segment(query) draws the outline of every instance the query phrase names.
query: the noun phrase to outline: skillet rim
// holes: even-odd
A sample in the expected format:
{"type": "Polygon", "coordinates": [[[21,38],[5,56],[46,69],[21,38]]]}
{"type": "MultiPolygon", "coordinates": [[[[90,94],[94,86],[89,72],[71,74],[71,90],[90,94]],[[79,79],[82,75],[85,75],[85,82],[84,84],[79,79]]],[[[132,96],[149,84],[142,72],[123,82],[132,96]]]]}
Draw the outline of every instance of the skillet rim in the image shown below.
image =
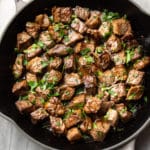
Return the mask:
{"type": "MultiPolygon", "coordinates": [[[[130,140],[135,140],[135,139],[146,127],[150,125],[150,116],[149,116],[146,121],[142,124],[140,128],[128,137],[120,142],[112,146],[110,146],[102,149],[105,150],[109,150],[121,147],[130,142],[132,141],[130,140]]],[[[37,140],[24,131],[14,120],[5,114],[0,110],[0,116],[12,123],[14,124],[17,129],[23,133],[27,138],[32,140],[33,142],[38,144],[39,145],[40,145],[45,148],[52,150],[59,150],[55,148],[47,145],[37,140]]],[[[7,27],[11,26],[11,25],[17,16],[25,9],[35,1],[33,0],[29,2],[27,2],[29,3],[24,6],[10,19],[2,33],[0,39],[0,46],[2,42],[5,35],[5,34],[9,28],[7,27]]],[[[150,16],[150,15],[143,10],[141,6],[136,3],[132,2],[130,1],[132,0],[126,0],[130,3],[135,6],[138,10],[142,12],[143,14],[148,15],[150,16]]]]}

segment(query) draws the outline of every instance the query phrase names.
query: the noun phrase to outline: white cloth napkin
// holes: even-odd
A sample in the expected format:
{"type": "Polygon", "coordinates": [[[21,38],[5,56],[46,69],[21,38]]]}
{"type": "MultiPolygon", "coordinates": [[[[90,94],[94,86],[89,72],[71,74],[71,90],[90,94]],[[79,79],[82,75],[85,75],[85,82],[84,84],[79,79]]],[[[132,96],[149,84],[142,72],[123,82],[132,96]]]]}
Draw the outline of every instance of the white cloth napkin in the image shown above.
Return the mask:
{"type": "Polygon", "coordinates": [[[13,0],[0,0],[0,40],[2,35],[2,34],[7,26],[9,22],[13,17],[15,15],[16,11],[15,1],[13,0]]]}

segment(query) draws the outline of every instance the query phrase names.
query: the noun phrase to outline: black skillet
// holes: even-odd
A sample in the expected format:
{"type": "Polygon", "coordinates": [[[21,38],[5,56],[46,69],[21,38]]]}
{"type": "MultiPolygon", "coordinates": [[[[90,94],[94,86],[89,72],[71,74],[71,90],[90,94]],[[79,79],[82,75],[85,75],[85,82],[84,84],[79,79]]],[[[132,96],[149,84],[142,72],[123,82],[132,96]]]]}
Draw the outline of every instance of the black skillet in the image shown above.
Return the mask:
{"type": "MultiPolygon", "coordinates": [[[[45,12],[50,14],[50,10],[52,6],[56,5],[61,6],[70,6],[74,7],[77,5],[83,6],[92,9],[106,9],[118,12],[123,15],[127,14],[128,18],[131,22],[135,35],[139,42],[143,45],[145,50],[145,54],[149,55],[150,47],[150,17],[146,15],[142,12],[136,7],[132,4],[126,0],[36,0],[31,3],[18,14],[13,20],[5,32],[0,45],[0,110],[1,114],[6,116],[15,122],[17,126],[21,128],[27,135],[33,139],[38,143],[48,148],[53,149],[77,150],[84,149],[89,150],[94,149],[92,150],[106,149],[113,149],[121,146],[137,136],[150,122],[150,101],[146,104],[142,99],[140,103],[139,109],[135,118],[125,125],[120,127],[124,128],[122,131],[118,132],[112,130],[107,136],[103,143],[89,142],[86,143],[82,141],[74,144],[70,144],[65,138],[61,138],[55,137],[48,131],[44,128],[39,125],[35,126],[31,124],[30,119],[19,114],[15,107],[14,102],[16,101],[16,97],[11,93],[11,88],[14,81],[11,72],[11,65],[14,61],[15,56],[14,51],[16,40],[16,34],[24,30],[26,21],[33,20],[36,15],[45,12]]],[[[150,98],[150,79],[149,77],[150,69],[147,69],[146,81],[145,83],[146,91],[145,93],[148,97],[148,101],[150,98]]]]}

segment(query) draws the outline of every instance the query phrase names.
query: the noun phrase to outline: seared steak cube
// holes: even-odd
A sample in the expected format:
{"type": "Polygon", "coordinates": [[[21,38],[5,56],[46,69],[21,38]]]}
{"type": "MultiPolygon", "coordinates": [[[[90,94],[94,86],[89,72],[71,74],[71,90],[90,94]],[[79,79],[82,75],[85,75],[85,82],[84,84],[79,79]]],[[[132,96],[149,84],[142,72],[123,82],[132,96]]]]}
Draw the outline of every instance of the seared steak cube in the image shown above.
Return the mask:
{"type": "Polygon", "coordinates": [[[87,28],[86,26],[80,19],[76,18],[72,21],[71,26],[75,31],[76,31],[82,34],[86,32],[87,28]]]}
{"type": "Polygon", "coordinates": [[[20,113],[21,111],[21,113],[29,110],[30,108],[31,110],[32,104],[32,103],[27,100],[19,100],[15,102],[15,104],[17,108],[19,111],[20,113]]]}
{"type": "Polygon", "coordinates": [[[26,25],[26,30],[28,34],[34,38],[37,38],[38,36],[38,34],[40,30],[40,25],[36,23],[32,22],[27,22],[26,25]]]}
{"type": "Polygon", "coordinates": [[[142,83],[144,75],[144,72],[132,69],[132,70],[129,71],[128,77],[126,83],[132,85],[137,85],[142,83]]]}
{"type": "Polygon", "coordinates": [[[44,31],[40,33],[39,38],[39,42],[41,43],[42,49],[46,50],[54,46],[54,42],[50,35],[48,31],[44,31]]]}
{"type": "Polygon", "coordinates": [[[141,85],[134,85],[136,86],[131,86],[129,90],[128,91],[127,95],[126,100],[137,100],[141,99],[141,98],[143,95],[144,91],[144,87],[141,85]]]}
{"type": "Polygon", "coordinates": [[[146,56],[145,56],[141,59],[136,61],[133,66],[135,68],[133,69],[140,70],[141,70],[148,66],[150,63],[150,57],[146,56]]]}
{"type": "Polygon", "coordinates": [[[73,98],[69,104],[68,105],[69,108],[75,108],[82,107],[84,105],[85,101],[85,94],[80,94],[74,97],[73,98]]]}
{"type": "Polygon", "coordinates": [[[62,73],[56,70],[53,69],[51,70],[50,71],[45,73],[43,77],[43,80],[48,82],[49,83],[57,84],[62,78],[62,73]]]}
{"type": "Polygon", "coordinates": [[[86,24],[89,28],[94,29],[99,27],[101,22],[100,17],[100,12],[96,11],[91,11],[91,13],[90,17],[86,22],[86,24]]]}
{"type": "Polygon", "coordinates": [[[26,66],[26,69],[32,73],[37,74],[37,73],[41,73],[43,68],[46,66],[42,65],[44,61],[43,60],[41,57],[34,57],[34,58],[30,60],[26,66]]]}
{"type": "Polygon", "coordinates": [[[86,91],[87,94],[89,95],[93,94],[91,95],[95,95],[96,91],[96,83],[97,85],[96,77],[91,75],[87,75],[83,76],[83,81],[86,91]]]}
{"type": "Polygon", "coordinates": [[[65,70],[70,71],[74,71],[76,68],[75,59],[74,55],[71,55],[64,58],[64,66],[63,66],[65,70]]]}
{"type": "Polygon", "coordinates": [[[45,108],[50,115],[55,116],[53,115],[58,116],[62,116],[63,115],[65,111],[64,107],[61,102],[57,97],[51,97],[45,104],[44,108],[45,108]]]}
{"type": "Polygon", "coordinates": [[[115,53],[121,50],[122,46],[121,45],[121,40],[117,37],[115,35],[111,35],[107,41],[105,45],[106,45],[107,50],[111,52],[111,53],[115,53]]]}
{"type": "Polygon", "coordinates": [[[87,20],[90,14],[90,12],[88,8],[84,8],[79,6],[76,6],[75,9],[75,15],[81,19],[85,21],[86,20],[87,20]]]}
{"type": "Polygon", "coordinates": [[[132,29],[130,24],[129,21],[123,18],[119,18],[121,19],[117,19],[112,21],[113,31],[114,34],[121,36],[121,35],[130,34],[132,33],[132,29]]]}
{"type": "Polygon", "coordinates": [[[64,44],[67,45],[71,45],[77,42],[78,41],[82,40],[83,39],[83,35],[73,30],[69,30],[68,33],[67,37],[66,35],[63,41],[64,44]]]}
{"type": "Polygon", "coordinates": [[[104,139],[110,128],[110,124],[108,122],[100,120],[101,119],[98,119],[94,121],[92,131],[91,129],[90,134],[94,140],[95,141],[101,141],[101,143],[104,139]]]}
{"type": "Polygon", "coordinates": [[[57,57],[50,57],[50,61],[48,65],[48,70],[55,69],[57,69],[55,70],[59,69],[62,63],[62,59],[61,58],[56,56],[57,57]]]}
{"type": "Polygon", "coordinates": [[[99,110],[101,106],[101,101],[96,97],[91,96],[87,96],[86,99],[86,104],[84,106],[84,111],[88,114],[93,113],[97,113],[99,110]]]}
{"type": "Polygon", "coordinates": [[[74,87],[80,85],[81,85],[82,82],[80,76],[76,73],[71,73],[69,74],[65,74],[64,79],[65,84],[69,86],[74,87]]]}
{"type": "Polygon", "coordinates": [[[127,108],[124,103],[119,103],[121,104],[117,104],[115,105],[117,112],[118,110],[119,116],[122,122],[126,122],[132,117],[132,113],[127,110],[127,108]]]}
{"type": "Polygon", "coordinates": [[[112,59],[116,66],[117,65],[121,65],[126,63],[126,58],[125,51],[121,51],[117,53],[115,53],[112,55],[112,59]]]}
{"type": "Polygon", "coordinates": [[[27,59],[30,59],[34,57],[39,55],[42,51],[41,47],[40,46],[36,44],[33,44],[25,50],[22,52],[24,52],[27,59]]]}
{"type": "Polygon", "coordinates": [[[124,65],[118,65],[113,68],[112,69],[113,74],[115,79],[115,83],[119,82],[120,81],[126,81],[127,77],[127,71],[124,65]]]}
{"type": "Polygon", "coordinates": [[[109,108],[105,116],[104,115],[104,119],[108,121],[111,125],[111,126],[115,126],[117,124],[118,118],[118,113],[115,109],[109,108]]]}
{"type": "Polygon", "coordinates": [[[80,128],[83,133],[88,132],[92,129],[92,121],[90,117],[86,117],[82,123],[80,124],[80,128]]]}
{"type": "Polygon", "coordinates": [[[58,117],[50,116],[50,121],[51,127],[53,132],[59,134],[63,134],[65,131],[65,125],[62,120],[62,119],[58,117]]]}
{"type": "Polygon", "coordinates": [[[35,22],[39,24],[42,29],[47,29],[49,27],[50,23],[50,22],[49,18],[47,14],[39,14],[41,15],[37,15],[35,19],[35,22]]]}
{"type": "Polygon", "coordinates": [[[99,30],[95,29],[92,29],[88,28],[87,30],[87,34],[91,36],[93,38],[95,38],[93,39],[97,42],[99,42],[100,38],[101,40],[101,35],[99,30]]]}
{"type": "Polygon", "coordinates": [[[21,76],[23,72],[23,65],[24,55],[22,54],[18,54],[20,55],[17,55],[15,62],[12,69],[13,69],[13,74],[15,78],[17,78],[21,77],[21,76]]]}
{"type": "Polygon", "coordinates": [[[104,70],[108,68],[111,63],[111,59],[109,53],[105,52],[103,53],[99,56],[99,57],[97,61],[97,65],[101,67],[100,68],[104,70]]]}
{"type": "Polygon", "coordinates": [[[100,26],[99,31],[102,37],[104,37],[104,38],[110,35],[111,33],[111,23],[109,22],[103,22],[100,26]]]}
{"type": "Polygon", "coordinates": [[[68,110],[65,115],[64,120],[64,121],[66,128],[69,128],[75,125],[80,122],[81,122],[82,118],[81,114],[81,110],[79,109],[73,110],[75,109],[68,109],[68,110]]]}
{"type": "Polygon", "coordinates": [[[82,136],[79,129],[75,127],[74,127],[70,129],[69,129],[66,136],[69,141],[72,142],[78,140],[82,138],[82,136]]]}
{"type": "Polygon", "coordinates": [[[12,92],[18,94],[16,93],[21,94],[20,91],[28,89],[27,88],[27,84],[26,80],[21,80],[23,81],[18,81],[14,84],[12,88],[12,92]]]}
{"type": "Polygon", "coordinates": [[[116,102],[116,103],[121,100],[126,96],[126,87],[124,83],[120,83],[116,84],[112,85],[112,86],[109,92],[110,94],[110,99],[116,102]]]}
{"type": "Polygon", "coordinates": [[[110,70],[105,70],[107,71],[98,73],[98,78],[101,83],[103,83],[107,86],[112,85],[110,84],[114,83],[115,78],[112,71],[110,70]]]}
{"type": "Polygon", "coordinates": [[[23,31],[23,32],[17,34],[17,47],[20,51],[21,50],[25,49],[32,44],[32,37],[27,33],[23,31]]]}
{"type": "Polygon", "coordinates": [[[75,89],[66,85],[64,85],[60,87],[60,99],[63,100],[70,100],[73,96],[75,92],[75,89]]]}
{"type": "Polygon", "coordinates": [[[36,75],[28,72],[26,74],[26,80],[28,83],[34,81],[32,82],[37,82],[37,78],[36,75]]]}
{"type": "Polygon", "coordinates": [[[54,46],[54,47],[47,51],[48,55],[51,55],[49,56],[53,55],[60,56],[64,56],[68,54],[69,52],[69,47],[68,47],[63,44],[58,44],[54,46]]]}
{"type": "Polygon", "coordinates": [[[56,6],[52,8],[52,15],[54,19],[54,22],[58,22],[69,23],[71,22],[72,10],[72,8],[70,7],[56,7],[56,6]]]}
{"type": "Polygon", "coordinates": [[[49,116],[47,112],[46,113],[45,109],[41,108],[38,108],[38,109],[34,111],[30,114],[31,116],[31,120],[33,124],[35,124],[40,121],[48,117],[49,116]]]}

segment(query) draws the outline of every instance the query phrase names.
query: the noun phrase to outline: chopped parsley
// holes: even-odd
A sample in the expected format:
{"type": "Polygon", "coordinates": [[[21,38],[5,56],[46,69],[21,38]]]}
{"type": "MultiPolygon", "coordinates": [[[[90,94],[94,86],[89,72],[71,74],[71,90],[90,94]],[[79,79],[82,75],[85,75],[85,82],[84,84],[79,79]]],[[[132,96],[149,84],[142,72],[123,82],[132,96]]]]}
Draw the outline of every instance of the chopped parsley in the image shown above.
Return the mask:
{"type": "Polygon", "coordinates": [[[38,82],[34,81],[29,81],[28,84],[30,88],[31,91],[35,91],[33,90],[38,86],[38,82]]]}
{"type": "Polygon", "coordinates": [[[127,64],[131,61],[133,56],[134,56],[134,51],[131,49],[127,49],[126,52],[126,64],[127,64]]]}
{"type": "Polygon", "coordinates": [[[80,53],[82,56],[86,55],[92,50],[90,48],[86,48],[82,50],[81,49],[80,53]]]}
{"type": "Polygon", "coordinates": [[[91,64],[95,62],[93,57],[88,55],[85,55],[84,58],[86,60],[87,64],[91,64]]]}
{"type": "Polygon", "coordinates": [[[67,50],[66,51],[70,54],[72,54],[74,52],[73,48],[69,47],[65,49],[67,50]]]}
{"type": "Polygon", "coordinates": [[[109,11],[105,9],[102,14],[102,19],[103,23],[105,21],[112,21],[112,20],[120,18],[120,17],[119,13],[115,12],[109,12],[109,11]]]}

